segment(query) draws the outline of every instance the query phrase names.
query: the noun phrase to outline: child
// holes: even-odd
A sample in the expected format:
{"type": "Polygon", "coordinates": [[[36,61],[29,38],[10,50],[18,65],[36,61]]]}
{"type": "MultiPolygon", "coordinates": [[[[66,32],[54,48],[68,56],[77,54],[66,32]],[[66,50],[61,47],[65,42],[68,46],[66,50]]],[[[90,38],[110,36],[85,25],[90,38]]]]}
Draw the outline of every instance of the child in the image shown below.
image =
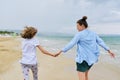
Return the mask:
{"type": "Polygon", "coordinates": [[[83,18],[77,21],[77,28],[78,32],[70,42],[57,54],[55,55],[57,56],[62,52],[66,52],[73,47],[73,46],[77,44],[77,50],[76,63],[78,74],[79,80],[88,80],[88,73],[90,69],[93,65],[95,63],[98,61],[99,53],[100,52],[99,49],[98,45],[105,49],[109,53],[111,57],[115,57],[115,56],[105,44],[103,40],[94,32],[91,31],[87,29],[88,25],[86,20],[87,18],[85,15],[83,18]]]}
{"type": "Polygon", "coordinates": [[[22,58],[20,62],[22,67],[24,76],[24,80],[29,80],[29,74],[28,76],[29,70],[30,68],[32,71],[34,80],[38,80],[38,71],[37,64],[36,51],[36,47],[44,54],[49,55],[54,57],[56,56],[43,49],[44,48],[39,45],[39,41],[35,38],[33,37],[36,35],[37,31],[34,27],[25,27],[25,28],[20,35],[21,35],[21,36],[24,40],[22,42],[22,58]]]}

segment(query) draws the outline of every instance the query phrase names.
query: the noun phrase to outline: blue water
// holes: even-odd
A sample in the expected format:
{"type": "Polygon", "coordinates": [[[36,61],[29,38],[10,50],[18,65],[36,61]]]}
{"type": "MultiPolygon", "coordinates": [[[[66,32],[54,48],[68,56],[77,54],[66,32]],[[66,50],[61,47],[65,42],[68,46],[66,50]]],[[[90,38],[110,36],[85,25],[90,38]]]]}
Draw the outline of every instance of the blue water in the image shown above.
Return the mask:
{"type": "Polygon", "coordinates": [[[99,36],[107,43],[113,45],[120,45],[120,36],[118,35],[111,35],[113,36],[107,35],[109,36],[105,35],[107,36],[99,36]]]}
{"type": "MultiPolygon", "coordinates": [[[[65,46],[74,36],[75,35],[68,35],[64,34],[66,35],[62,34],[57,34],[53,35],[43,35],[41,36],[40,34],[39,38],[42,40],[40,41],[42,45],[43,44],[45,46],[48,46],[48,44],[50,48],[51,47],[57,46],[54,48],[59,48],[59,49],[65,46]],[[44,44],[42,43],[46,43],[44,44]]],[[[119,53],[120,51],[119,47],[120,49],[120,35],[103,35],[101,36],[100,34],[100,36],[104,41],[106,44],[106,45],[110,47],[110,49],[114,50],[116,53],[119,53]]]]}
{"type": "MultiPolygon", "coordinates": [[[[42,38],[47,40],[57,40],[55,42],[58,42],[58,43],[62,41],[69,42],[74,37],[74,35],[55,34],[55,35],[42,35],[42,36],[38,36],[42,38]],[[59,42],[58,41],[59,41],[59,42]]],[[[102,36],[100,35],[100,36],[104,41],[108,45],[113,46],[115,47],[117,45],[119,46],[120,45],[120,35],[102,35],[102,36]]]]}
{"type": "MultiPolygon", "coordinates": [[[[45,47],[48,51],[56,53],[57,52],[63,48],[73,37],[75,35],[67,35],[61,34],[63,35],[59,34],[54,34],[56,35],[39,35],[40,43],[41,45],[45,47]]],[[[116,57],[115,60],[111,59],[108,55],[106,51],[104,49],[100,48],[101,52],[100,50],[101,55],[105,55],[104,59],[103,60],[104,62],[108,62],[113,64],[113,63],[118,65],[118,63],[120,67],[120,36],[118,35],[101,35],[99,36],[103,39],[107,46],[109,46],[111,50],[115,53],[116,57]]],[[[75,58],[76,54],[76,46],[70,50],[66,53],[63,55],[69,58],[75,58]]]]}

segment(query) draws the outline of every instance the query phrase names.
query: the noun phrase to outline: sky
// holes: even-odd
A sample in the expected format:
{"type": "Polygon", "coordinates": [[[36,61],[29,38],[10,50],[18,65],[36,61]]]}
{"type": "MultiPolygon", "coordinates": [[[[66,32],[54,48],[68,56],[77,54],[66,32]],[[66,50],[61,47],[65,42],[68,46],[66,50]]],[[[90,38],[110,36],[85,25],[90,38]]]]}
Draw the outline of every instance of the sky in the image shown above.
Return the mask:
{"type": "Polygon", "coordinates": [[[76,21],[82,18],[82,16],[86,16],[88,17],[87,21],[90,29],[98,33],[99,34],[120,34],[120,0],[0,0],[0,30],[6,29],[11,30],[21,30],[26,26],[33,26],[37,28],[39,32],[43,32],[47,33],[51,32],[66,33],[74,34],[77,30],[76,29],[76,21]]]}

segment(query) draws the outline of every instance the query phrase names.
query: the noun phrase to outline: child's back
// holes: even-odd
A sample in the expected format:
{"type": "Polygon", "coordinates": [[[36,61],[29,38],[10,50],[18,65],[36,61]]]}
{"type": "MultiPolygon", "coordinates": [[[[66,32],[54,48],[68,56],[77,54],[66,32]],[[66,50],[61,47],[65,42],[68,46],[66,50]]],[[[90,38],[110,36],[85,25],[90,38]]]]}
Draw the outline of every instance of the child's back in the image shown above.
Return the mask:
{"type": "Polygon", "coordinates": [[[22,42],[22,56],[23,54],[21,61],[21,63],[26,64],[37,64],[36,51],[36,46],[39,45],[39,41],[37,39],[33,38],[31,39],[24,39],[22,42]]]}

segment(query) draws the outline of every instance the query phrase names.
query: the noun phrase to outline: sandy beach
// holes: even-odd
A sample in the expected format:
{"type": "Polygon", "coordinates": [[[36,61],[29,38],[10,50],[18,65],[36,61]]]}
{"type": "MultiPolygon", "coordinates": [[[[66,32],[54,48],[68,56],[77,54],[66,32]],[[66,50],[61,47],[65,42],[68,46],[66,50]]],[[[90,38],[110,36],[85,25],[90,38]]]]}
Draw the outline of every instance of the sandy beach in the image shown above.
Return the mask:
{"type": "MultiPolygon", "coordinates": [[[[65,55],[61,55],[58,57],[51,57],[43,54],[39,51],[37,51],[38,65],[39,72],[38,70],[38,72],[39,80],[78,80],[77,71],[76,73],[76,68],[75,64],[74,59],[69,58],[64,56],[65,55]]],[[[20,45],[21,47],[20,40],[22,40],[18,37],[0,37],[0,80],[23,80],[23,76],[21,66],[19,63],[19,59],[21,58],[21,50],[20,45]]],[[[120,80],[120,67],[117,66],[112,64],[102,62],[103,57],[101,55],[100,58],[99,62],[94,65],[91,69],[90,74],[90,80],[120,80]]],[[[30,71],[30,80],[32,80],[32,75],[30,71]]]]}

